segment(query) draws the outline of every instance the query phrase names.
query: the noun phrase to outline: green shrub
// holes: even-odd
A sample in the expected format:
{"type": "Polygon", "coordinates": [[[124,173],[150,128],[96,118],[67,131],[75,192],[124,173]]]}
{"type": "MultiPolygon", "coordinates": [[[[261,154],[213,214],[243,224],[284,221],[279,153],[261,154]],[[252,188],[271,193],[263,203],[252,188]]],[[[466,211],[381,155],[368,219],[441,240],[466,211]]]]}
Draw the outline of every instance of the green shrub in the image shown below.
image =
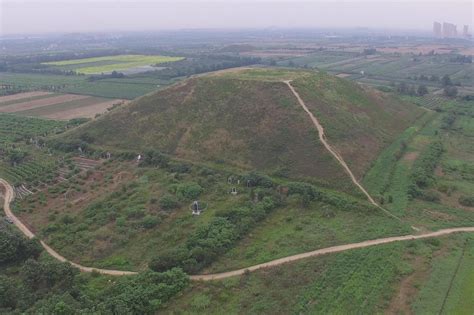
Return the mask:
{"type": "Polygon", "coordinates": [[[147,215],[141,220],[140,224],[143,228],[148,229],[150,229],[154,227],[159,223],[159,219],[155,216],[147,215]]]}
{"type": "Polygon", "coordinates": [[[412,198],[420,197],[423,195],[420,190],[421,189],[429,187],[434,181],[434,171],[442,154],[444,151],[441,141],[435,141],[429,145],[427,149],[421,153],[419,157],[414,163],[411,175],[411,182],[409,186],[408,193],[409,197],[412,198]]]}
{"type": "Polygon", "coordinates": [[[474,207],[474,196],[461,196],[458,201],[459,201],[460,204],[467,207],[474,207]]]}
{"type": "Polygon", "coordinates": [[[190,182],[192,183],[187,183],[181,184],[177,186],[176,193],[179,199],[184,200],[190,200],[197,199],[199,196],[203,191],[203,189],[199,184],[190,182]]]}
{"type": "Polygon", "coordinates": [[[164,210],[171,210],[176,208],[179,206],[178,201],[174,196],[170,195],[164,195],[164,196],[160,198],[159,203],[160,207],[164,210]]]}
{"type": "Polygon", "coordinates": [[[431,202],[438,202],[440,201],[440,197],[439,193],[438,193],[434,191],[423,191],[421,195],[419,197],[420,199],[431,202]]]}

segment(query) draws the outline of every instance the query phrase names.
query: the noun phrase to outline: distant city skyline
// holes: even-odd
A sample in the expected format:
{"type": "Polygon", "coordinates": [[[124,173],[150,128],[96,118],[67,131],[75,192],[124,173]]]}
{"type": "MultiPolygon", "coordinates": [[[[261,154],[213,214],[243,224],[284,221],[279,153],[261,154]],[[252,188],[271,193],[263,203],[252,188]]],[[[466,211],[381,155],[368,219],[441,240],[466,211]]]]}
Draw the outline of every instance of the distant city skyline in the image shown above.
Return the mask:
{"type": "Polygon", "coordinates": [[[458,25],[452,23],[446,22],[441,23],[437,21],[436,21],[434,22],[433,23],[433,35],[437,37],[450,38],[462,37],[466,38],[470,38],[471,36],[470,32],[469,31],[469,25],[462,25],[462,32],[459,30],[458,32],[458,25]]]}
{"type": "Polygon", "coordinates": [[[126,0],[35,0],[0,0],[0,34],[27,34],[102,31],[143,31],[189,29],[231,29],[254,28],[346,28],[365,27],[373,29],[416,30],[430,31],[434,21],[449,21],[459,27],[458,32],[461,32],[463,25],[468,25],[472,30],[473,20],[473,3],[469,1],[428,1],[424,0],[370,1],[347,0],[343,1],[317,0],[313,1],[265,0],[245,1],[229,0],[174,0],[140,0],[136,1],[126,0]]]}

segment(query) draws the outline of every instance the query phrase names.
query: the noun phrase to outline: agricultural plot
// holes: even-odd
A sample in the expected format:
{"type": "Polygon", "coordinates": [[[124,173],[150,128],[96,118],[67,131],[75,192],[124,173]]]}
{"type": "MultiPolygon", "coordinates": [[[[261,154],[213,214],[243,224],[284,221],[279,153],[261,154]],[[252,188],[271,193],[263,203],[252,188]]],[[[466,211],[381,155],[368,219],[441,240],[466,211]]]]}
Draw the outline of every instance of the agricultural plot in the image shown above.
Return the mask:
{"type": "MultiPolygon", "coordinates": [[[[41,90],[62,93],[68,93],[88,95],[108,98],[129,99],[133,99],[166,86],[174,82],[174,80],[164,80],[157,78],[141,75],[132,76],[121,79],[115,79],[111,78],[93,81],[89,81],[86,76],[70,76],[58,75],[36,74],[14,73],[0,73],[0,80],[3,84],[7,84],[22,90],[41,90]]],[[[28,93],[40,93],[36,91],[28,93]]],[[[34,97],[39,99],[39,96],[34,97]]]]}
{"type": "Polygon", "coordinates": [[[156,56],[134,55],[119,55],[117,56],[110,56],[90,58],[69,60],[44,63],[46,65],[54,66],[64,70],[72,70],[82,74],[92,74],[111,73],[112,71],[116,71],[124,73],[129,73],[140,72],[153,70],[152,66],[164,63],[177,61],[185,59],[182,57],[156,56]]]}
{"type": "Polygon", "coordinates": [[[420,290],[413,304],[413,311],[416,313],[435,314],[470,314],[474,308],[474,238],[470,236],[463,237],[459,236],[456,243],[444,254],[435,256],[431,264],[429,275],[419,284],[420,290]]]}
{"type": "Polygon", "coordinates": [[[54,119],[65,120],[76,118],[93,118],[95,115],[103,113],[109,108],[117,104],[122,104],[126,101],[115,99],[108,99],[83,95],[67,94],[52,94],[48,93],[38,94],[38,92],[16,94],[14,99],[10,96],[0,97],[0,112],[5,113],[14,113],[18,115],[31,116],[36,116],[54,119]]]}
{"type": "Polygon", "coordinates": [[[72,125],[66,122],[42,119],[38,118],[23,117],[0,113],[0,177],[7,179],[15,186],[26,184],[30,187],[35,185],[40,180],[46,182],[54,180],[54,172],[57,167],[57,160],[49,156],[47,149],[43,147],[43,140],[45,136],[62,132],[72,125]]]}
{"type": "MultiPolygon", "coordinates": [[[[428,77],[433,76],[441,77],[444,75],[450,75],[454,81],[470,87],[474,84],[474,69],[472,64],[464,64],[450,61],[449,57],[431,56],[420,56],[404,55],[398,56],[391,54],[382,54],[366,56],[351,52],[335,52],[323,51],[309,55],[281,61],[278,64],[283,66],[294,65],[302,67],[319,68],[334,74],[354,75],[353,79],[360,80],[365,83],[369,83],[375,85],[388,85],[391,81],[406,80],[410,77],[423,75],[428,77]],[[363,71],[363,76],[355,76],[361,74],[363,71]],[[369,78],[373,82],[368,82],[369,78]]],[[[422,83],[431,86],[438,86],[440,83],[427,81],[422,83]]]]}
{"type": "Polygon", "coordinates": [[[387,209],[420,227],[435,229],[446,227],[470,225],[474,224],[473,182],[474,176],[474,148],[471,140],[474,135],[474,125],[472,107],[472,101],[448,100],[437,97],[411,98],[421,105],[438,110],[430,112],[425,118],[431,118],[421,120],[414,126],[408,129],[388,148],[382,153],[364,178],[364,183],[367,188],[387,209]]]}

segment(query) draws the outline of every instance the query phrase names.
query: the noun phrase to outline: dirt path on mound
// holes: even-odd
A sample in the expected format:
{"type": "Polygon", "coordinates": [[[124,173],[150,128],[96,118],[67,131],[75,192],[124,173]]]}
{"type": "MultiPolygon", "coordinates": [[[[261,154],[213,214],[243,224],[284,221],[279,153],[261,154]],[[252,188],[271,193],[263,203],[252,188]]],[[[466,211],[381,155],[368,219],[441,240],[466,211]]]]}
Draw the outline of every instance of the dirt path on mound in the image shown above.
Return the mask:
{"type": "Polygon", "coordinates": [[[311,119],[318,131],[320,141],[324,146],[334,157],[338,162],[344,169],[351,179],[354,184],[360,189],[367,198],[369,202],[383,211],[390,216],[398,220],[402,220],[400,218],[392,214],[392,213],[378,205],[375,201],[365,189],[359,182],[354,175],[340,154],[328,143],[325,135],[323,126],[319,122],[318,120],[308,108],[298,93],[291,84],[291,80],[286,80],[288,81],[284,81],[297,99],[299,103],[311,119]]]}
{"type": "MultiPolygon", "coordinates": [[[[190,276],[191,280],[199,280],[206,281],[225,278],[242,275],[248,272],[279,265],[290,262],[310,257],[318,256],[326,254],[340,252],[348,250],[401,241],[437,237],[454,233],[465,232],[474,232],[474,227],[461,227],[457,228],[446,229],[428,233],[416,235],[410,235],[391,237],[365,241],[364,242],[335,246],[273,260],[268,262],[232,271],[220,273],[203,275],[198,275],[190,276]]],[[[36,237],[11,211],[10,204],[14,198],[14,192],[12,186],[6,181],[0,178],[0,185],[3,186],[4,204],[4,209],[6,216],[10,217],[15,225],[23,234],[29,238],[36,237]]],[[[97,272],[102,274],[118,276],[127,275],[132,275],[137,274],[137,272],[102,269],[87,267],[77,264],[66,259],[50,247],[44,242],[40,240],[41,244],[48,253],[55,258],[60,261],[69,263],[83,272],[97,272]]]]}

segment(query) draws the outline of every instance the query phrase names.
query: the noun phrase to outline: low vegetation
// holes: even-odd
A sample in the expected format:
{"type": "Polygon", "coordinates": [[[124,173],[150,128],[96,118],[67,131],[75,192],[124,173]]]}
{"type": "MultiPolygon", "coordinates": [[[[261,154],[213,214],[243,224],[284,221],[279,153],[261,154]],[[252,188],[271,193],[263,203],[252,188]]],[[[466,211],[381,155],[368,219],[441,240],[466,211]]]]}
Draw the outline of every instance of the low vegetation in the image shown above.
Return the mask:
{"type": "Polygon", "coordinates": [[[147,271],[134,276],[111,278],[94,273],[89,275],[82,274],[68,263],[61,263],[46,255],[41,255],[42,248],[36,240],[27,240],[0,222],[0,313],[63,314],[88,313],[117,314],[154,314],[165,303],[188,285],[188,277],[179,269],[170,270],[164,273],[158,273],[147,271]]]}

